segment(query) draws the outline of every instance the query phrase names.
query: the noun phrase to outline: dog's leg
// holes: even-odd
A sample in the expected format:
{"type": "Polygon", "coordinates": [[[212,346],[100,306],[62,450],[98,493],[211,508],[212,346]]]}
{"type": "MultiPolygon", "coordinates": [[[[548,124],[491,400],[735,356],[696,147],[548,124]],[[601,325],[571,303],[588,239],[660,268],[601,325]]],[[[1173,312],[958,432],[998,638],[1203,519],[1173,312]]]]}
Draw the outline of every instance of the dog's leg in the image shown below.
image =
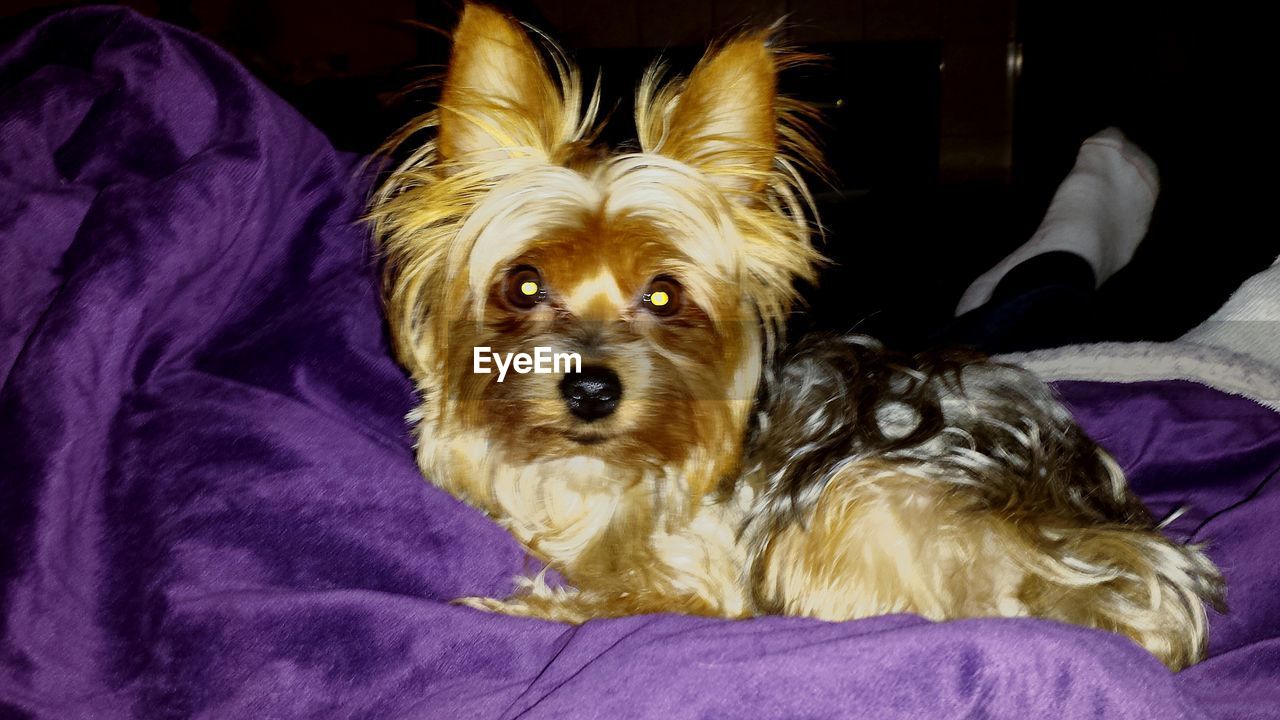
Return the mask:
{"type": "Polygon", "coordinates": [[[1019,615],[1027,613],[1016,592],[1022,572],[1008,557],[1001,557],[998,535],[980,521],[965,516],[941,484],[904,474],[898,469],[863,465],[846,468],[834,477],[807,518],[772,533],[760,543],[753,573],[756,602],[765,611],[838,620],[894,613],[912,613],[938,620],[962,616],[1019,615]]]}
{"type": "Polygon", "coordinates": [[[547,585],[540,576],[520,580],[520,592],[503,600],[491,598],[467,598],[457,601],[474,608],[513,615],[530,616],[578,624],[592,618],[661,613],[740,618],[752,613],[743,581],[745,554],[727,517],[735,517],[733,509],[710,505],[702,509],[687,526],[673,531],[653,530],[640,542],[620,542],[608,535],[568,568],[559,568],[576,588],[557,588],[547,585]]]}

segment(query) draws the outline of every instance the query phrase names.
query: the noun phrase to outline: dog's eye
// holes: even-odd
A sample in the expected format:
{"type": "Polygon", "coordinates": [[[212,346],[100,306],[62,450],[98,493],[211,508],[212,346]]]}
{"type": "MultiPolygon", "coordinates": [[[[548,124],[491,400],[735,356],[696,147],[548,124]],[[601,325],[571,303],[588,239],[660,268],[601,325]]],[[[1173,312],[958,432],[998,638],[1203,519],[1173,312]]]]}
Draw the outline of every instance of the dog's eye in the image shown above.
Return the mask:
{"type": "Polygon", "coordinates": [[[658,277],[651,282],[643,297],[643,302],[646,308],[654,314],[663,317],[672,316],[680,310],[682,303],[682,289],[679,283],[670,277],[658,277]]]}
{"type": "Polygon", "coordinates": [[[534,267],[522,266],[514,269],[507,275],[505,294],[507,301],[513,306],[520,309],[529,309],[546,299],[546,290],[539,273],[534,267]]]}

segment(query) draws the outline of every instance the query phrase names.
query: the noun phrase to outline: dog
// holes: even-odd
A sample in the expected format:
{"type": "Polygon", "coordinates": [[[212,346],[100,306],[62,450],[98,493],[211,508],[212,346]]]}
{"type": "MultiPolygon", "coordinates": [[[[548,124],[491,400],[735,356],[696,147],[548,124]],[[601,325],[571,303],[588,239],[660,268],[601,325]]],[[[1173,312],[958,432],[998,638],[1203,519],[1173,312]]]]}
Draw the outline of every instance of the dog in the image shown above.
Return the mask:
{"type": "Polygon", "coordinates": [[[816,281],[816,214],[803,177],[822,168],[811,107],[777,92],[778,73],[815,58],[774,46],[767,32],[744,33],[712,47],[687,77],[672,76],[658,63],[643,75],[635,99],[636,146],[612,151],[595,143],[599,98],[560,48],[491,7],[468,3],[461,13],[437,109],[412,123],[387,143],[402,154],[372,197],[369,217],[383,262],[386,312],[394,351],[415,382],[421,401],[413,413],[418,465],[430,481],[492,517],[568,583],[526,577],[511,598],[462,598],[474,608],[575,623],[594,618],[665,612],[736,618],[778,613],[837,621],[902,611],[934,619],[1037,616],[1127,635],[1175,670],[1204,657],[1207,604],[1221,605],[1222,577],[1200,548],[1170,542],[1130,490],[1116,462],[1084,434],[1048,387],[1020,369],[957,353],[899,358],[864,336],[811,338],[784,352],[784,324],[797,300],[796,283],[816,281]],[[477,350],[511,355],[540,347],[578,356],[580,367],[499,377],[474,371],[477,350]]]}

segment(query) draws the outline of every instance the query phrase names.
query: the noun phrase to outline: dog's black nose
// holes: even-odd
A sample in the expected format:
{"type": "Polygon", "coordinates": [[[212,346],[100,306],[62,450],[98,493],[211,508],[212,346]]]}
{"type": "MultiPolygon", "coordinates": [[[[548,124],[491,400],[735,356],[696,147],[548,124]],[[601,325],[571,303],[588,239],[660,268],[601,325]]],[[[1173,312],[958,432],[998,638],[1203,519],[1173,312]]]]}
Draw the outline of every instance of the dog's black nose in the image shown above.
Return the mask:
{"type": "Polygon", "coordinates": [[[559,386],[561,393],[570,412],[579,419],[589,422],[601,419],[613,413],[618,405],[622,390],[620,381],[616,373],[606,367],[598,366],[586,366],[578,373],[566,374],[559,386]]]}

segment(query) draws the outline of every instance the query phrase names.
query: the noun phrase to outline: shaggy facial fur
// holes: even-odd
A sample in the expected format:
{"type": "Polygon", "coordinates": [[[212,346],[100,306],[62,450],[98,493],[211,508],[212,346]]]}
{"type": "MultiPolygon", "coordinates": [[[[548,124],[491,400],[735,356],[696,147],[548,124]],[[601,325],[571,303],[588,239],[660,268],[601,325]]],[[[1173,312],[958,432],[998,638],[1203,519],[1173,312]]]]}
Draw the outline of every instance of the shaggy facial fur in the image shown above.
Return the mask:
{"type": "Polygon", "coordinates": [[[457,27],[439,108],[391,140],[390,147],[422,142],[389,176],[374,198],[370,216],[385,259],[387,311],[396,351],[422,393],[415,415],[419,465],[431,481],[489,514],[569,580],[570,588],[551,588],[535,577],[510,599],[469,598],[475,607],[576,622],[595,617],[669,611],[732,617],[778,612],[837,620],[903,610],[939,619],[978,615],[1037,615],[1124,632],[1176,669],[1203,655],[1205,601],[1220,598],[1221,580],[1200,551],[1166,541],[1130,493],[1116,465],[1079,430],[1045,387],[1018,370],[981,362],[933,362],[911,368],[858,337],[811,343],[771,373],[765,371],[795,296],[794,281],[815,279],[810,204],[800,171],[821,165],[806,125],[807,107],[776,94],[777,73],[809,58],[773,48],[764,34],[746,34],[711,50],[687,78],[667,78],[659,65],[642,77],[636,101],[637,150],[610,153],[591,144],[599,94],[585,93],[577,71],[549,41],[541,53],[520,26],[494,9],[468,4],[457,27]],[[498,376],[472,373],[473,347],[502,352],[578,352],[584,372],[498,376]]]}

